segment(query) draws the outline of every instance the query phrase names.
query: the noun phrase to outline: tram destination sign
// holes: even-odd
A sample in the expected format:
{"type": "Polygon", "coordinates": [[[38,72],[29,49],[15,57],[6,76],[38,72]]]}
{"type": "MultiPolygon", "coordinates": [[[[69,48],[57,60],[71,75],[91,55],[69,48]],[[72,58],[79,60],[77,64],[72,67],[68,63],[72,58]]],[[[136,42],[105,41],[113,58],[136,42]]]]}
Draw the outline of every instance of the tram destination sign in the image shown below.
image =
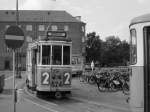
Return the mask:
{"type": "Polygon", "coordinates": [[[4,38],[5,38],[5,42],[8,48],[16,49],[21,47],[23,44],[25,39],[24,34],[24,33],[20,27],[16,26],[12,26],[8,27],[8,28],[5,33],[4,38]]]}
{"type": "Polygon", "coordinates": [[[66,32],[60,31],[48,31],[47,33],[47,37],[66,37],[66,32]]]}

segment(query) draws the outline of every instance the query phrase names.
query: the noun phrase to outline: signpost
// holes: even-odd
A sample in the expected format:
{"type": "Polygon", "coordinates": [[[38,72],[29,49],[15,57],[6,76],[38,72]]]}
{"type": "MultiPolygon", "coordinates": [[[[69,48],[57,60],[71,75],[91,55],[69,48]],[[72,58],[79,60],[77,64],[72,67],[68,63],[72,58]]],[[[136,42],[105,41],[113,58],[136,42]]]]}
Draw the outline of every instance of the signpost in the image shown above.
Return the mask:
{"type": "Polygon", "coordinates": [[[12,48],[14,50],[21,47],[23,44],[25,39],[24,38],[24,33],[21,28],[15,25],[16,26],[12,26],[8,27],[8,28],[5,33],[5,42],[8,47],[8,48],[12,48]]]}
{"type": "Polygon", "coordinates": [[[24,34],[21,28],[20,28],[16,25],[14,26],[12,26],[8,27],[8,28],[5,33],[5,42],[8,48],[14,49],[13,50],[13,86],[14,90],[13,88],[14,92],[13,90],[14,100],[14,112],[16,112],[16,101],[17,95],[16,97],[17,93],[16,95],[15,79],[15,51],[16,49],[21,47],[23,44],[25,39],[24,34]]]}

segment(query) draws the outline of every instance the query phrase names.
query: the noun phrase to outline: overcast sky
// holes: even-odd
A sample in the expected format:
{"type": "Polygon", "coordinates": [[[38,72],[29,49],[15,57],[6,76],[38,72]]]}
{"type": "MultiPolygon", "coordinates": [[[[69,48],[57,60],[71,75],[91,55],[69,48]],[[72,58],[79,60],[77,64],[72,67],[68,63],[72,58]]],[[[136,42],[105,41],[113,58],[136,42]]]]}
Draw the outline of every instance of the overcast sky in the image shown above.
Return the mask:
{"type": "MultiPolygon", "coordinates": [[[[30,10],[65,10],[74,16],[80,16],[82,17],[82,21],[86,23],[86,33],[88,33],[94,31],[103,39],[108,36],[113,35],[118,36],[122,40],[129,40],[129,32],[128,27],[132,18],[146,13],[150,13],[150,0],[19,0],[19,9],[30,10]]],[[[8,10],[15,9],[16,0],[0,0],[0,10],[8,10]]]]}

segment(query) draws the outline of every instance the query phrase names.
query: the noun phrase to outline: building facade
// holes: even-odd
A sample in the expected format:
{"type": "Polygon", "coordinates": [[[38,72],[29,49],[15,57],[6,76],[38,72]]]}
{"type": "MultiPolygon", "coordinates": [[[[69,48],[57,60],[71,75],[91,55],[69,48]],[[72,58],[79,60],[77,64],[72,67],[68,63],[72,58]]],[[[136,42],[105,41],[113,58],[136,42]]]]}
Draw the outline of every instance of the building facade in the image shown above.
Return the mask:
{"type": "MultiPolygon", "coordinates": [[[[37,10],[20,10],[19,13],[19,19],[18,25],[23,31],[25,35],[25,41],[22,47],[16,51],[16,61],[18,62],[18,66],[21,66],[21,68],[25,68],[26,64],[26,49],[29,42],[31,42],[36,39],[46,36],[46,32],[47,30],[56,31],[65,31],[67,32],[67,36],[71,38],[72,40],[72,48],[73,57],[77,58],[82,59],[83,52],[83,43],[85,40],[85,26],[86,24],[80,20],[80,17],[74,17],[65,11],[61,11],[37,10]]],[[[12,69],[12,50],[6,47],[4,38],[5,32],[9,26],[14,25],[16,25],[16,11],[14,10],[0,10],[0,70],[11,69],[12,69]]]]}

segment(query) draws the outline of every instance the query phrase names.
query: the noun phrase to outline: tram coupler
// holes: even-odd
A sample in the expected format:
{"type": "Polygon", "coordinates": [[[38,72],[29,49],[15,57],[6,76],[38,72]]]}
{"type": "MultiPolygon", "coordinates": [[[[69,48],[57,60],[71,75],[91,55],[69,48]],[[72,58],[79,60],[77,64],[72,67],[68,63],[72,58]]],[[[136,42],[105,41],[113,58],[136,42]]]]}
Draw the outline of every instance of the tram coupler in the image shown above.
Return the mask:
{"type": "Polygon", "coordinates": [[[55,98],[57,99],[61,99],[63,96],[61,91],[56,91],[55,94],[55,98]]]}

